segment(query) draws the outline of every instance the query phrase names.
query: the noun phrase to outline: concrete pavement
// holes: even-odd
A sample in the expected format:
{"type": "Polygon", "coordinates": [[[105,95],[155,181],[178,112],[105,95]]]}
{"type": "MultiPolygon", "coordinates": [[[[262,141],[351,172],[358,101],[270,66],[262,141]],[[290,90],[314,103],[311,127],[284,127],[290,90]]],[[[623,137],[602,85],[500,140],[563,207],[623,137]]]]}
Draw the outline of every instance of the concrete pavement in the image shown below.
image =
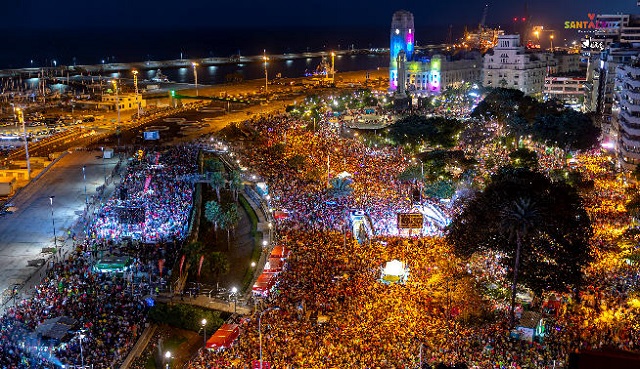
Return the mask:
{"type": "MultiPolygon", "coordinates": [[[[67,152],[56,161],[36,179],[9,200],[17,210],[12,214],[7,214],[0,218],[0,290],[2,294],[0,301],[0,314],[12,303],[13,287],[18,286],[18,297],[30,292],[33,286],[46,271],[51,263],[66,255],[72,247],[68,232],[78,225],[85,209],[85,182],[87,197],[91,203],[92,199],[99,203],[101,195],[97,191],[118,161],[118,158],[102,160],[101,151],[76,151],[67,152]],[[43,266],[29,266],[29,261],[45,261],[43,266]],[[55,254],[46,249],[58,246],[58,250],[55,254]],[[82,169],[85,165],[86,182],[82,169]],[[54,228],[56,239],[54,243],[54,228]]],[[[76,228],[75,233],[82,230],[76,228]]]]}

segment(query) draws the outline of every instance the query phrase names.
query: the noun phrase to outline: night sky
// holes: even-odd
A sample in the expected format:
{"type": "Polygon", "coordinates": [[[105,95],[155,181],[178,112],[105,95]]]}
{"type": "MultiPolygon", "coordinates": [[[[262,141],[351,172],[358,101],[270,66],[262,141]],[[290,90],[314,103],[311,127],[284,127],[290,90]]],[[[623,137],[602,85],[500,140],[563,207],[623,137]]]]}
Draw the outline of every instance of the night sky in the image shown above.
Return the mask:
{"type": "MultiPolygon", "coordinates": [[[[111,0],[105,1],[83,0],[5,0],[2,7],[3,15],[0,28],[93,28],[170,28],[175,27],[184,28],[300,26],[387,26],[395,10],[406,9],[414,13],[417,25],[476,25],[480,20],[485,2],[489,4],[488,25],[507,25],[514,16],[523,16],[526,1],[516,0],[448,0],[443,1],[373,0],[366,2],[359,0],[325,1],[301,0],[273,0],[269,1],[241,0],[195,0],[179,1],[157,0],[111,0]]],[[[586,20],[586,13],[640,13],[635,0],[539,0],[528,2],[530,17],[534,23],[539,23],[551,28],[561,28],[564,20],[586,20]]]]}

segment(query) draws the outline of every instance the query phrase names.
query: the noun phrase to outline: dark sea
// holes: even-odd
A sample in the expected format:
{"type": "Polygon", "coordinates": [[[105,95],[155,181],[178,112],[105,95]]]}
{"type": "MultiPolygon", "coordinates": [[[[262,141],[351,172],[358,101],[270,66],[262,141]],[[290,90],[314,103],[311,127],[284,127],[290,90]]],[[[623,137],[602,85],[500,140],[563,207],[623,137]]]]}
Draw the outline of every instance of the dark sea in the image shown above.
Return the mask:
{"type": "MultiPolygon", "coordinates": [[[[282,28],[255,28],[231,29],[225,28],[187,29],[125,29],[111,30],[107,29],[75,30],[6,30],[2,33],[8,36],[3,43],[11,52],[0,52],[0,69],[50,66],[92,64],[214,57],[227,57],[238,54],[245,56],[261,55],[265,49],[268,55],[291,53],[367,48],[386,48],[389,44],[389,27],[327,28],[282,28]]],[[[246,80],[264,77],[264,67],[262,63],[199,67],[198,76],[200,84],[214,84],[223,82],[229,73],[241,73],[246,80]]],[[[336,58],[336,71],[368,70],[388,66],[388,56],[356,55],[336,58]]],[[[315,68],[320,62],[319,58],[269,62],[270,79],[280,73],[282,77],[298,77],[315,68]]],[[[417,44],[443,43],[448,29],[442,27],[417,28],[417,44]]],[[[187,68],[162,71],[171,81],[193,83],[193,71],[187,68]]],[[[153,77],[156,71],[146,71],[144,78],[153,77]]],[[[127,77],[124,72],[120,77],[127,77]]]]}

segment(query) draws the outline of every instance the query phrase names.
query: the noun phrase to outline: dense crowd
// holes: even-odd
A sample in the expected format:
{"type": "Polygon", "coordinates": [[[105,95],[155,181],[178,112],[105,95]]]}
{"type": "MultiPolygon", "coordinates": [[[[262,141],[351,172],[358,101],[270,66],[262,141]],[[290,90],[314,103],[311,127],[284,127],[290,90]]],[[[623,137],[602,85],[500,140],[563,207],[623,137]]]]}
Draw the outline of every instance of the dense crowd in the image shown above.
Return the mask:
{"type": "MultiPolygon", "coordinates": [[[[569,353],[584,349],[614,348],[635,351],[640,334],[640,326],[637,322],[640,303],[632,294],[638,282],[638,266],[621,257],[631,247],[621,247],[624,230],[630,222],[624,207],[629,192],[624,179],[611,170],[610,159],[597,151],[577,156],[574,162],[585,181],[593,181],[593,188],[583,187],[582,195],[596,231],[592,246],[597,260],[587,268],[587,288],[579,292],[563,291],[534,297],[525,307],[541,313],[546,331],[542,341],[517,340],[508,328],[508,307],[504,300],[484,297],[477,289],[478,284],[493,281],[505,285],[506,270],[489,255],[466,264],[455,258],[438,233],[430,237],[397,237],[395,215],[413,207],[407,184],[398,181],[397,175],[411,163],[399,148],[371,148],[359,141],[343,138],[338,125],[326,126],[314,133],[306,130],[293,118],[281,115],[255,119],[246,124],[259,133],[257,146],[237,146],[239,161],[269,182],[273,208],[286,210],[288,217],[278,221],[279,243],[292,249],[291,258],[266,306],[279,306],[262,317],[263,358],[280,368],[316,367],[337,368],[402,368],[415,366],[420,357],[430,365],[463,363],[473,368],[554,368],[567,366],[569,353]],[[360,243],[344,237],[347,209],[364,209],[371,217],[376,231],[372,241],[360,243]],[[409,279],[405,285],[387,285],[379,282],[381,265],[392,259],[408,260],[409,279]],[[348,196],[334,198],[328,189],[329,179],[347,171],[353,178],[353,192],[348,196]],[[289,160],[297,155],[305,156],[304,166],[293,166],[289,160]],[[284,142],[284,151],[273,150],[276,145],[284,142]]],[[[220,352],[202,352],[190,364],[190,368],[242,368],[259,357],[258,312],[243,324],[243,333],[235,346],[220,352]]],[[[479,159],[478,179],[494,173],[497,168],[509,162],[509,150],[500,144],[476,145],[471,141],[461,143],[459,148],[479,159]]],[[[540,169],[548,173],[567,167],[564,151],[524,142],[537,153],[540,169]]],[[[442,212],[448,215],[453,209],[439,205],[442,212]]],[[[525,306],[519,305],[517,311],[520,317],[525,306]]],[[[637,245],[636,235],[628,244],[637,245]]]]}
{"type": "Polygon", "coordinates": [[[18,300],[0,320],[0,368],[58,368],[62,365],[81,365],[82,361],[96,369],[117,367],[125,358],[143,331],[148,310],[142,295],[154,292],[165,265],[171,265],[175,262],[178,249],[186,228],[191,204],[192,182],[186,176],[196,171],[196,156],[198,149],[192,146],[177,146],[139,156],[131,161],[120,184],[128,189],[128,198],[120,199],[118,189],[99,211],[100,217],[92,223],[86,236],[74,241],[74,249],[66,259],[60,255],[48,265],[46,275],[33,291],[33,296],[18,300]],[[123,240],[124,225],[110,209],[120,201],[133,201],[146,208],[145,223],[140,228],[140,236],[123,240]],[[93,267],[98,260],[107,255],[127,255],[133,259],[129,269],[123,273],[99,273],[93,267]],[[39,330],[47,319],[67,317],[77,321],[63,337],[52,338],[48,333],[39,330]],[[103,230],[108,227],[111,231],[107,237],[103,230]]]}
{"type": "Polygon", "coordinates": [[[184,146],[170,149],[163,153],[155,152],[148,152],[138,157],[128,166],[114,197],[108,200],[94,219],[91,228],[91,236],[97,238],[118,241],[126,237],[151,243],[183,238],[187,229],[187,218],[192,205],[193,186],[188,175],[197,173],[196,161],[197,151],[196,147],[184,146]]]}

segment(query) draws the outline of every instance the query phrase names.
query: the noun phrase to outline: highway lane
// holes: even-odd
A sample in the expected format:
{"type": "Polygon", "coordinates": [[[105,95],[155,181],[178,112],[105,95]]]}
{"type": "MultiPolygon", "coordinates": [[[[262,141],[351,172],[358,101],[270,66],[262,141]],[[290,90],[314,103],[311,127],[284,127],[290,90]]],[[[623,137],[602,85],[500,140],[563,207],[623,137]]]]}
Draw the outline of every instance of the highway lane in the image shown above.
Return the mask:
{"type": "Polygon", "coordinates": [[[62,157],[38,178],[12,198],[11,203],[18,209],[12,214],[8,214],[0,218],[0,291],[11,289],[15,284],[22,285],[35,273],[40,273],[39,269],[28,265],[28,261],[43,258],[53,260],[51,254],[43,254],[41,249],[54,246],[53,235],[54,221],[58,246],[66,246],[62,250],[62,256],[71,246],[71,240],[61,241],[68,238],[67,232],[80,218],[85,208],[85,194],[82,167],[85,166],[87,197],[96,196],[96,188],[104,184],[105,173],[109,174],[117,162],[118,158],[103,160],[100,151],[79,151],[68,153],[62,157]],[[49,196],[54,196],[52,207],[49,196]]]}

